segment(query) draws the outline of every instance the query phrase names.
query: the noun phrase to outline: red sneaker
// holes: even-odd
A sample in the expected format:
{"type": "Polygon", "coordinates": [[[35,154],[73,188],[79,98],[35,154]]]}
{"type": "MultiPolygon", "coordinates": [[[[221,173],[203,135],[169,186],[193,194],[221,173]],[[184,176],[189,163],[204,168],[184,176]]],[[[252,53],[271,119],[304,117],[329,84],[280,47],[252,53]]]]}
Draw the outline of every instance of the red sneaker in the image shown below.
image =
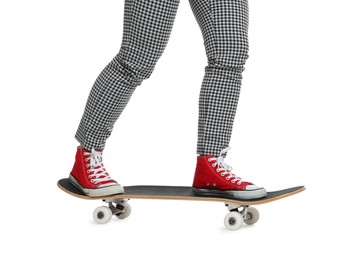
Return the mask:
{"type": "Polygon", "coordinates": [[[74,166],[70,174],[69,178],[71,182],[85,194],[91,197],[96,197],[124,193],[123,187],[110,177],[103,165],[102,158],[102,152],[93,150],[89,151],[81,147],[78,147],[74,166]]]}
{"type": "Polygon", "coordinates": [[[267,194],[266,190],[262,187],[257,186],[252,183],[244,181],[231,172],[232,168],[224,163],[224,159],[223,155],[231,148],[225,148],[220,154],[218,158],[210,155],[202,156],[197,156],[197,162],[195,176],[193,184],[193,192],[203,195],[203,194],[207,195],[210,194],[231,196],[237,199],[251,199],[260,198],[266,196],[267,194]]]}

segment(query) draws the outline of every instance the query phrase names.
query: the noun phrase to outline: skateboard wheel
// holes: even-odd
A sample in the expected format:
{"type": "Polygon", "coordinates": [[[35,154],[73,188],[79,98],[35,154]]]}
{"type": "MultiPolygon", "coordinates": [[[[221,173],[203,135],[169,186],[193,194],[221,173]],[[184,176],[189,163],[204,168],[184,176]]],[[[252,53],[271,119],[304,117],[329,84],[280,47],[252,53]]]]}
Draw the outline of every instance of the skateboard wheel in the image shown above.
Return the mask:
{"type": "Polygon", "coordinates": [[[112,217],[112,213],[111,209],[106,206],[102,206],[95,209],[93,215],[95,222],[99,224],[104,224],[110,221],[112,217]]]}
{"type": "Polygon", "coordinates": [[[127,203],[126,203],[122,206],[124,206],[123,212],[115,214],[117,218],[122,219],[124,219],[128,217],[131,213],[131,206],[127,203]]]}
{"type": "Polygon", "coordinates": [[[255,223],[259,220],[259,212],[256,208],[252,207],[249,207],[247,211],[247,213],[245,217],[244,222],[245,223],[248,225],[251,225],[255,223]]]}
{"type": "Polygon", "coordinates": [[[224,219],[224,223],[225,227],[229,230],[233,230],[233,231],[237,230],[242,227],[243,222],[243,218],[241,214],[239,212],[235,211],[231,211],[226,215],[224,219]]]}

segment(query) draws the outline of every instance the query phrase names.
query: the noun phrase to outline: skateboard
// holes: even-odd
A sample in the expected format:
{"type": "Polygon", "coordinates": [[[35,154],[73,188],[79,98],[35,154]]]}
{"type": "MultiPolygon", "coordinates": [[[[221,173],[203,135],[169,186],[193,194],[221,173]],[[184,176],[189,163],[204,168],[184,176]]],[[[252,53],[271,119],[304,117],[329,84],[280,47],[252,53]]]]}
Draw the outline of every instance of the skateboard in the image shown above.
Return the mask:
{"type": "Polygon", "coordinates": [[[250,199],[244,200],[234,199],[230,197],[218,195],[198,195],[192,192],[192,187],[186,186],[150,186],[146,185],[136,186],[125,186],[123,194],[100,197],[90,197],[85,195],[66,178],[58,181],[57,186],[65,192],[75,197],[88,200],[101,200],[107,204],[107,206],[102,206],[95,209],[93,215],[95,222],[99,224],[104,224],[110,221],[113,215],[120,219],[123,219],[129,216],[131,212],[131,208],[128,202],[129,199],[150,199],[173,200],[211,201],[218,202],[224,202],[229,212],[224,219],[224,225],[229,230],[237,230],[242,227],[243,223],[251,225],[257,222],[259,218],[259,211],[252,205],[258,205],[271,202],[277,200],[296,194],[305,190],[305,186],[299,186],[281,190],[267,192],[267,196],[259,199],[250,199]]]}

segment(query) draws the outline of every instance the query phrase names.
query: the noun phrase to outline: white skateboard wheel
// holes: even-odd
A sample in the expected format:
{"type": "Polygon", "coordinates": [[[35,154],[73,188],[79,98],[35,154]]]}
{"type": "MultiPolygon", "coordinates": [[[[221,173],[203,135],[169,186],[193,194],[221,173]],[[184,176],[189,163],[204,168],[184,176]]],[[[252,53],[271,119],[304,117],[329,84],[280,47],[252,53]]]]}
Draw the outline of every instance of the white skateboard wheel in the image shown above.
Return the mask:
{"type": "Polygon", "coordinates": [[[106,206],[103,206],[99,207],[94,210],[93,217],[96,223],[100,224],[104,224],[110,221],[112,217],[112,212],[110,208],[106,206]]]}
{"type": "Polygon", "coordinates": [[[229,230],[233,230],[233,231],[237,230],[241,228],[243,224],[243,218],[241,214],[239,212],[235,211],[231,211],[226,215],[224,219],[224,223],[225,227],[229,230]]]}
{"type": "Polygon", "coordinates": [[[252,207],[249,207],[247,211],[246,217],[244,221],[247,225],[251,225],[255,223],[259,220],[259,212],[256,208],[252,207]]]}
{"type": "Polygon", "coordinates": [[[131,213],[131,206],[127,203],[126,203],[122,206],[124,206],[123,212],[121,213],[116,214],[116,217],[120,219],[124,219],[128,217],[131,213]]]}

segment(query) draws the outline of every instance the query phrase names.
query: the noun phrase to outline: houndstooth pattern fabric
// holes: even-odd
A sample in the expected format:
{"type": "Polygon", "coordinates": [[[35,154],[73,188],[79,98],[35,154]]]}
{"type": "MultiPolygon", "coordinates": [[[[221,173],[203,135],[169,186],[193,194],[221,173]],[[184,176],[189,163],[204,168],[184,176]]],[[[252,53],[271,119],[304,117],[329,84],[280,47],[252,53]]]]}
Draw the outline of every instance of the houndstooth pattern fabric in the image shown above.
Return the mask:
{"type": "Polygon", "coordinates": [[[215,156],[219,155],[220,151],[229,145],[235,115],[240,92],[241,82],[245,63],[248,57],[248,1],[242,0],[190,0],[191,7],[201,29],[203,35],[208,63],[205,69],[205,73],[200,92],[199,103],[199,116],[197,153],[201,155],[211,154],[215,156]]]}
{"type": "Polygon", "coordinates": [[[114,124],[127,104],[136,87],[145,79],[149,78],[157,62],[164,50],[170,35],[179,2],[174,0],[157,1],[139,0],[126,0],[124,10],[123,36],[120,51],[112,61],[105,67],[96,80],[87,101],[86,107],[77,131],[75,138],[87,149],[104,149],[106,140],[111,134],[114,124]]]}
{"type": "MultiPolygon", "coordinates": [[[[179,1],[169,0],[165,1],[125,0],[123,36],[121,48],[119,52],[100,74],[93,86],[87,101],[86,107],[75,137],[87,149],[104,149],[106,140],[111,134],[114,124],[124,109],[136,87],[140,85],[143,80],[149,78],[165,48],[169,38],[179,3],[179,1]]],[[[191,7],[203,35],[208,63],[206,67],[199,98],[199,116],[197,153],[201,155],[210,154],[218,157],[221,150],[229,145],[235,115],[241,87],[242,73],[248,54],[248,0],[190,0],[191,7]]]]}

